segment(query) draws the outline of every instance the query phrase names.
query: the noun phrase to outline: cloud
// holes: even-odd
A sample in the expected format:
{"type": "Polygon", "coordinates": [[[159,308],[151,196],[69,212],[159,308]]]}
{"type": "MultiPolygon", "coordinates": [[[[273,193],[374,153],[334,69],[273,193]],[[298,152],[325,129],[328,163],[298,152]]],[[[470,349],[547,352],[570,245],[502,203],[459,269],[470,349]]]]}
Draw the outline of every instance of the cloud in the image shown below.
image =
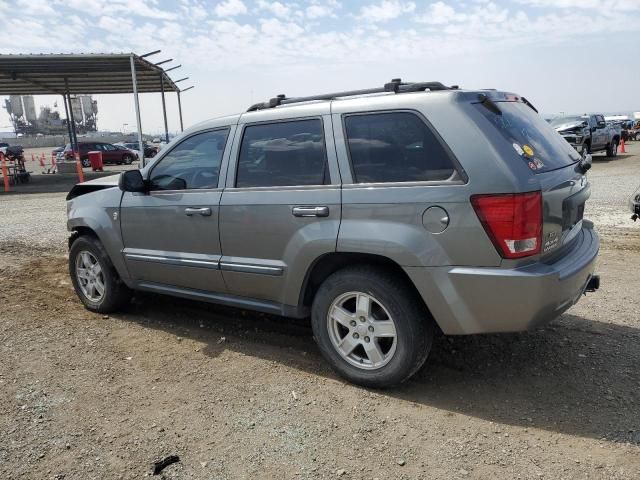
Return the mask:
{"type": "Polygon", "coordinates": [[[231,17],[247,13],[247,9],[245,5],[242,0],[225,0],[217,5],[214,9],[215,14],[220,17],[231,17]]]}
{"type": "Polygon", "coordinates": [[[416,17],[415,20],[421,23],[436,25],[447,24],[455,20],[460,20],[465,18],[465,15],[456,13],[455,9],[441,1],[431,4],[424,13],[416,17]]]}
{"type": "Polygon", "coordinates": [[[259,9],[268,11],[277,17],[283,18],[287,18],[291,13],[291,9],[283,4],[277,1],[271,2],[264,0],[258,0],[257,5],[259,9]]]}
{"type": "Polygon", "coordinates": [[[414,11],[416,7],[415,3],[411,2],[404,2],[400,0],[382,0],[381,3],[368,5],[361,8],[360,11],[359,18],[372,22],[385,22],[397,18],[406,13],[410,13],[414,11]]]}
{"type": "Polygon", "coordinates": [[[516,0],[521,4],[539,7],[562,9],[576,9],[589,10],[587,9],[599,10],[607,14],[618,11],[640,11],[640,0],[516,0]]]}
{"type": "Polygon", "coordinates": [[[294,22],[283,22],[275,18],[273,19],[264,19],[260,20],[261,28],[262,33],[273,37],[288,38],[296,37],[303,33],[305,30],[294,22]]]}
{"type": "Polygon", "coordinates": [[[334,17],[335,15],[335,10],[341,8],[341,4],[336,0],[327,0],[321,3],[316,0],[306,8],[305,13],[306,17],[310,19],[315,19],[329,16],[334,17]]]}
{"type": "MultiPolygon", "coordinates": [[[[34,15],[56,15],[57,13],[46,0],[17,0],[17,6],[23,14],[34,15]]],[[[0,10],[2,10],[2,5],[4,2],[0,0],[0,10]]]]}

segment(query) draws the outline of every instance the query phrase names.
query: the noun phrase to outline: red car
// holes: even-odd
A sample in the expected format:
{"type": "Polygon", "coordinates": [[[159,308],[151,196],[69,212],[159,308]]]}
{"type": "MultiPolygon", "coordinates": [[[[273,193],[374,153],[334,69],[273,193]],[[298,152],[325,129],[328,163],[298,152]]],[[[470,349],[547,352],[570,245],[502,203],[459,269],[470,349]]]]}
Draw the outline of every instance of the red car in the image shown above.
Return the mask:
{"type": "MultiPolygon", "coordinates": [[[[138,158],[137,154],[129,149],[122,146],[99,142],[78,142],[80,154],[80,159],[83,167],[91,167],[88,155],[89,151],[102,151],[103,164],[124,164],[128,165],[138,158]]],[[[65,161],[73,161],[74,157],[71,145],[67,143],[63,153],[65,161]]]]}

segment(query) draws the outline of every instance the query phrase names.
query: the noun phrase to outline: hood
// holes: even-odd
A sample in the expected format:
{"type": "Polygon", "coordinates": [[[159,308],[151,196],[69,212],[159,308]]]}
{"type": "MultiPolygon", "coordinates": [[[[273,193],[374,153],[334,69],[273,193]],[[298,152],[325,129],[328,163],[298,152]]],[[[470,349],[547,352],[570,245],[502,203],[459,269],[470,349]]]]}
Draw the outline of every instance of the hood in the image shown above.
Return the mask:
{"type": "Polygon", "coordinates": [[[557,132],[560,132],[566,130],[571,130],[579,128],[586,128],[583,121],[577,121],[575,122],[570,122],[558,125],[554,127],[557,132]]]}
{"type": "Polygon", "coordinates": [[[66,198],[67,201],[82,195],[109,188],[117,187],[118,185],[120,174],[116,174],[100,178],[77,184],[71,189],[66,198]]]}

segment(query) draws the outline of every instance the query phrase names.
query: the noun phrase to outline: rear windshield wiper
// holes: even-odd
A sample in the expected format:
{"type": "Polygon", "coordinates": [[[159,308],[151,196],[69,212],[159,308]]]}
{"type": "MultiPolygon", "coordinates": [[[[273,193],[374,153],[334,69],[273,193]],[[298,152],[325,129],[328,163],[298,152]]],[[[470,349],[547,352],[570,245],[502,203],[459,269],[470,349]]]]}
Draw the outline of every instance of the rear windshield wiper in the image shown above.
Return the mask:
{"type": "Polygon", "coordinates": [[[496,104],[496,103],[491,100],[488,96],[482,93],[478,95],[478,99],[481,105],[482,105],[486,108],[493,113],[497,115],[502,115],[502,112],[496,104]]]}

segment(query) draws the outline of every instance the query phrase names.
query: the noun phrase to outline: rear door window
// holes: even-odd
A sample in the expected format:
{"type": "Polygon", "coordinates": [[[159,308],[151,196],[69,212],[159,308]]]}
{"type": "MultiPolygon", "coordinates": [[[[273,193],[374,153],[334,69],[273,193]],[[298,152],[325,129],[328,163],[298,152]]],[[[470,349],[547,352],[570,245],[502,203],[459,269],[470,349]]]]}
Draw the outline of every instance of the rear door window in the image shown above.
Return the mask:
{"type": "Polygon", "coordinates": [[[391,112],[383,113],[348,115],[344,118],[345,131],[354,180],[355,183],[438,181],[447,180],[454,174],[455,170],[452,160],[440,141],[420,117],[410,112],[391,112]]]}
{"type": "Polygon", "coordinates": [[[244,130],[237,167],[236,187],[306,186],[311,185],[321,185],[329,183],[329,175],[322,122],[319,118],[247,126],[244,130]]]}
{"type": "Polygon", "coordinates": [[[482,116],[482,126],[490,125],[488,133],[489,138],[493,139],[497,135],[511,144],[517,156],[521,157],[522,161],[526,162],[531,170],[538,173],[554,170],[568,166],[580,160],[580,156],[555,129],[538,114],[524,103],[512,101],[495,101],[501,115],[478,103],[473,105],[482,116]]]}

